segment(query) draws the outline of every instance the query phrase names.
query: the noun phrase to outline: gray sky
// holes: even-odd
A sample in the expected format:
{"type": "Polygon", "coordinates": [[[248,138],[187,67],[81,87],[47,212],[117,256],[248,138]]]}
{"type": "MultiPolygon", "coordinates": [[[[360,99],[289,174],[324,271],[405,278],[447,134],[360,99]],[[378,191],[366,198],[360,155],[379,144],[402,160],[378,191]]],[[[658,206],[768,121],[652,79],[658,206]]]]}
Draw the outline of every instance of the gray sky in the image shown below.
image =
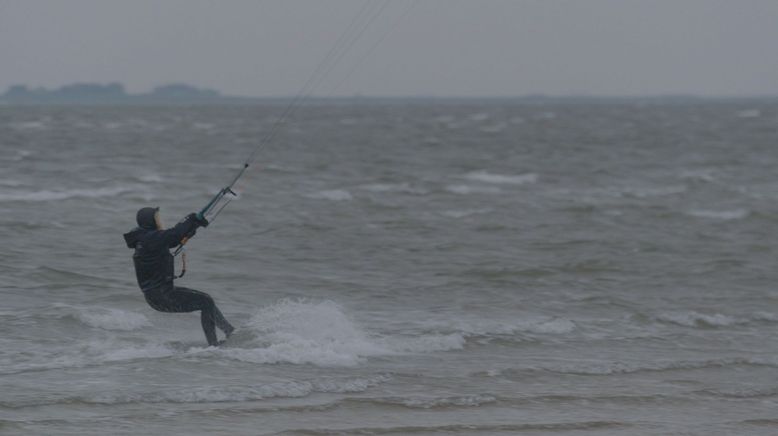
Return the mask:
{"type": "MultiPolygon", "coordinates": [[[[316,91],[317,95],[408,95],[507,96],[539,93],[552,94],[636,95],[690,93],[704,95],[739,95],[778,94],[778,0],[393,0],[316,91]],[[394,29],[361,65],[358,60],[390,29],[394,29]],[[412,2],[417,3],[402,20],[397,20],[412,2]]],[[[229,95],[294,95],[366,0],[0,0],[0,90],[16,83],[52,87],[74,82],[123,82],[130,92],[143,92],[163,83],[182,82],[217,89],[229,95]]]]}

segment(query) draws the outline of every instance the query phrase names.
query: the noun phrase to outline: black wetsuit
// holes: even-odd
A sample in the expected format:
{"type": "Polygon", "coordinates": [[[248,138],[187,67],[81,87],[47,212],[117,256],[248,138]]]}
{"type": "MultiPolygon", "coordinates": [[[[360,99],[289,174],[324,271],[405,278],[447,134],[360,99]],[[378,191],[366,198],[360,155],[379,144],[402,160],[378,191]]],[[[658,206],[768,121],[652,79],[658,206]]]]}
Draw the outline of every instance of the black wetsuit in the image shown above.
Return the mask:
{"type": "Polygon", "coordinates": [[[226,320],[215,304],[214,300],[206,293],[183,287],[174,286],[174,258],[169,249],[176,247],[185,236],[193,236],[196,230],[201,224],[193,213],[172,228],[164,230],[157,230],[149,223],[139,217],[139,227],[124,235],[128,247],[136,250],[133,257],[137,280],[147,302],[153,309],[163,312],[190,312],[200,310],[202,327],[209,345],[218,345],[215,325],[229,336],[234,329],[226,320]]]}

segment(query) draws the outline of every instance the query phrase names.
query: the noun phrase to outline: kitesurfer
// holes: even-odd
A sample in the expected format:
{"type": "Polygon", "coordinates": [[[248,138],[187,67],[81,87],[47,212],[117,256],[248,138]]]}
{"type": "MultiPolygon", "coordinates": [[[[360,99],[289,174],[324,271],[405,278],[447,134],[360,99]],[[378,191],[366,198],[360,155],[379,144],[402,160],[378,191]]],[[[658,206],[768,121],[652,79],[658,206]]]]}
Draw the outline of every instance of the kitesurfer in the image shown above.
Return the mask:
{"type": "Polygon", "coordinates": [[[159,214],[159,208],[144,207],[137,212],[136,219],[138,227],[123,235],[128,247],[135,250],[133,257],[137,280],[147,302],[153,309],[163,312],[186,312],[201,311],[201,323],[209,346],[219,345],[216,334],[215,325],[229,337],[234,328],[223,316],[211,296],[206,293],[191,289],[174,285],[174,256],[170,253],[170,249],[176,247],[186,238],[191,238],[199,227],[206,227],[209,221],[193,213],[170,229],[164,229],[159,214]]]}

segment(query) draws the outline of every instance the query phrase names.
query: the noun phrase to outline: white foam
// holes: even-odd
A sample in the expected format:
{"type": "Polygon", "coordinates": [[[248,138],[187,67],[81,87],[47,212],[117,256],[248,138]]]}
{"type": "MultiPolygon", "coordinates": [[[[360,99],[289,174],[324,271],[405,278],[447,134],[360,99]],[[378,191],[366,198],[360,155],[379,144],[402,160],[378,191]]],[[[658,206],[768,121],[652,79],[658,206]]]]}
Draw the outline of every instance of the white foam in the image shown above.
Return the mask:
{"type": "Polygon", "coordinates": [[[237,349],[224,349],[227,355],[239,360],[257,363],[274,363],[285,362],[299,364],[305,363],[328,366],[352,366],[361,362],[365,357],[392,353],[392,351],[373,341],[366,333],[347,317],[338,305],[330,301],[318,302],[283,300],[278,303],[261,309],[249,322],[248,327],[259,335],[255,343],[259,348],[237,349]]]}
{"type": "Polygon", "coordinates": [[[692,210],[688,212],[688,214],[695,217],[702,218],[728,221],[729,220],[736,220],[744,218],[748,216],[750,212],[745,209],[735,209],[733,210],[692,210]]]}
{"type": "Polygon", "coordinates": [[[17,180],[6,179],[4,180],[0,180],[0,186],[13,187],[18,187],[23,185],[23,183],[17,180]]]}
{"type": "Polygon", "coordinates": [[[760,311],[753,314],[752,320],[761,321],[774,322],[778,322],[778,314],[760,311]]]}
{"type": "Polygon", "coordinates": [[[495,184],[514,184],[516,185],[536,183],[538,179],[537,173],[529,173],[517,175],[509,175],[495,174],[484,171],[476,171],[467,174],[463,177],[469,180],[495,184]]]}
{"type": "Polygon", "coordinates": [[[92,198],[111,197],[132,191],[132,188],[128,186],[121,186],[117,187],[106,187],[91,189],[51,190],[46,190],[22,192],[8,192],[0,193],[0,201],[18,201],[31,202],[54,201],[76,198],[92,198]]]}
{"type": "Polygon", "coordinates": [[[321,366],[353,366],[364,362],[369,357],[461,349],[466,341],[461,334],[431,334],[415,336],[383,336],[368,333],[349,318],[338,304],[330,301],[315,302],[304,300],[287,300],[261,309],[245,327],[257,336],[247,344],[242,344],[240,348],[225,348],[217,351],[228,357],[252,363],[271,364],[279,363],[310,364],[321,366]]]}
{"type": "Polygon", "coordinates": [[[711,315],[699,313],[695,311],[688,311],[684,312],[675,312],[665,313],[657,315],[656,319],[660,321],[690,327],[721,327],[734,325],[742,322],[735,318],[721,314],[713,314],[711,315]]]}
{"type": "Polygon", "coordinates": [[[149,320],[145,315],[139,313],[110,308],[84,307],[78,307],[75,316],[82,322],[92,327],[108,330],[116,330],[131,331],[152,325],[149,320]]]}
{"type": "Polygon", "coordinates": [[[351,193],[345,190],[324,190],[311,195],[310,197],[319,199],[323,199],[335,201],[349,201],[353,199],[351,193]]]}
{"type": "Polygon", "coordinates": [[[484,121],[490,118],[490,115],[487,113],[473,113],[475,114],[471,114],[468,118],[473,121],[478,122],[484,121]]]}
{"type": "Polygon", "coordinates": [[[418,195],[423,195],[429,193],[426,190],[414,187],[407,183],[396,183],[394,184],[369,184],[360,186],[360,188],[371,192],[382,193],[404,193],[418,195]]]}
{"type": "Polygon", "coordinates": [[[467,185],[458,184],[454,185],[449,185],[445,187],[446,191],[456,194],[460,195],[479,194],[497,194],[501,192],[501,190],[499,187],[489,186],[475,186],[467,185]]]}

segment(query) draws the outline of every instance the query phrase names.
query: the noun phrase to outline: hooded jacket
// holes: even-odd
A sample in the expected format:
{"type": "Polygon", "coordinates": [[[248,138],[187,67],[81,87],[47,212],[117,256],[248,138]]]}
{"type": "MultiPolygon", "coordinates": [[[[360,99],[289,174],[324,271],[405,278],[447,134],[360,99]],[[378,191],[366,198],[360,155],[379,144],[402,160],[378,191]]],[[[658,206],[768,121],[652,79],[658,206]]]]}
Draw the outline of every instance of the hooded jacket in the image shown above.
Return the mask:
{"type": "Polygon", "coordinates": [[[151,229],[146,226],[136,228],[123,235],[128,247],[134,249],[133,260],[139,287],[145,292],[151,290],[170,287],[173,283],[174,275],[174,258],[169,250],[179,245],[184,236],[193,237],[199,224],[194,214],[191,214],[172,228],[163,230],[151,229]]]}

